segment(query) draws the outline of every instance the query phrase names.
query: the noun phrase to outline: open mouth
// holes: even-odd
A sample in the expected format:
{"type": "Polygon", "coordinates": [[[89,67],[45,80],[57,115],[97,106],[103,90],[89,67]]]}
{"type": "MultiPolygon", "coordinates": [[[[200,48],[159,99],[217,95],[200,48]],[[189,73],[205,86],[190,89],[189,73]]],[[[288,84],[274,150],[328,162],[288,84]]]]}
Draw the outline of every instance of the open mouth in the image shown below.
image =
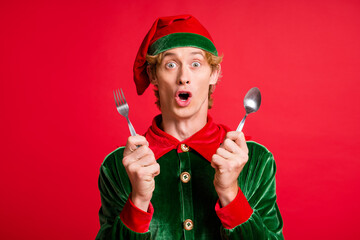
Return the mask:
{"type": "Polygon", "coordinates": [[[178,91],[177,93],[177,97],[182,101],[187,101],[191,96],[191,92],[183,91],[178,91]]]}
{"type": "Polygon", "coordinates": [[[179,93],[179,95],[178,95],[181,101],[187,101],[190,96],[190,94],[188,93],[182,92],[184,93],[179,93]]]}
{"type": "Polygon", "coordinates": [[[176,100],[179,105],[183,107],[184,107],[190,104],[191,99],[192,95],[191,92],[185,91],[178,91],[176,94],[176,100]]]}

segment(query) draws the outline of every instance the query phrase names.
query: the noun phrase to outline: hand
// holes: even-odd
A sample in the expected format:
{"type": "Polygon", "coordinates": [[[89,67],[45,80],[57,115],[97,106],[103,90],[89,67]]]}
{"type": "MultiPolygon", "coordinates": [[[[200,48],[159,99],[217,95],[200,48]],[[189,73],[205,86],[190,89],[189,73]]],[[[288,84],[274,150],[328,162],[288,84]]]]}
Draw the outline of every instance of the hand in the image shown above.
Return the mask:
{"type": "Polygon", "coordinates": [[[154,154],[148,146],[149,145],[147,141],[143,136],[138,135],[136,136],[130,136],[127,141],[124,151],[123,156],[123,164],[129,177],[132,187],[132,191],[131,200],[137,207],[146,212],[150,203],[155,186],[155,182],[154,178],[160,173],[160,166],[157,162],[155,158],[154,154]]]}
{"type": "Polygon", "coordinates": [[[213,156],[212,159],[211,165],[215,170],[214,182],[215,190],[217,191],[222,208],[227,205],[234,200],[238,192],[238,177],[247,161],[248,161],[248,150],[245,139],[244,134],[241,132],[232,131],[227,133],[224,141],[213,156]]]}

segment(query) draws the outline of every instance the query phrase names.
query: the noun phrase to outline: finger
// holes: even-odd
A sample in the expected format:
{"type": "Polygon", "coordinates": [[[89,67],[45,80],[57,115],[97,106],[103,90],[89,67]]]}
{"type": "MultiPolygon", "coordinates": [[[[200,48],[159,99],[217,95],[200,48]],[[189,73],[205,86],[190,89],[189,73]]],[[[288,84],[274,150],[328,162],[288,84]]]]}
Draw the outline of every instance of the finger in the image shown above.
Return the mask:
{"type": "Polygon", "coordinates": [[[228,133],[227,131],[225,138],[228,138],[234,141],[236,141],[239,136],[241,133],[242,132],[233,131],[229,131],[228,133]]]}
{"type": "Polygon", "coordinates": [[[238,139],[235,141],[246,154],[248,154],[248,149],[245,137],[242,131],[238,139]]]}
{"type": "Polygon", "coordinates": [[[219,147],[216,152],[217,156],[218,154],[219,156],[224,158],[227,159],[232,157],[232,153],[228,150],[224,148],[226,146],[221,146],[223,147],[219,147]]]}
{"type": "Polygon", "coordinates": [[[154,155],[146,155],[142,157],[142,158],[135,162],[134,161],[134,165],[135,163],[143,167],[149,166],[157,163],[155,158],[154,155]]]}
{"type": "Polygon", "coordinates": [[[212,160],[211,165],[215,170],[215,172],[222,174],[226,172],[231,161],[229,161],[216,154],[214,154],[212,160]]]}
{"type": "Polygon", "coordinates": [[[145,181],[151,180],[155,177],[154,176],[158,175],[160,171],[160,167],[158,163],[156,162],[153,164],[146,166],[140,166],[142,165],[137,163],[139,162],[135,162],[127,167],[126,170],[130,178],[135,179],[133,178],[140,180],[147,180],[145,181]]]}
{"type": "Polygon", "coordinates": [[[224,143],[223,141],[222,148],[223,148],[230,152],[231,153],[239,153],[240,151],[240,147],[234,142],[235,141],[229,138],[225,138],[224,143]]]}
{"type": "Polygon", "coordinates": [[[218,154],[214,154],[212,157],[211,166],[216,169],[218,169],[221,165],[221,163],[224,159],[220,156],[218,154]]]}
{"type": "Polygon", "coordinates": [[[149,144],[145,137],[140,135],[135,135],[137,136],[130,136],[127,140],[127,142],[124,151],[124,156],[125,156],[136,150],[137,150],[138,146],[140,146],[144,145],[148,146],[149,144]]]}
{"type": "Polygon", "coordinates": [[[247,153],[248,153],[248,150],[244,134],[242,133],[244,132],[231,131],[226,134],[226,139],[230,139],[234,141],[241,149],[247,153]]]}
{"type": "Polygon", "coordinates": [[[157,163],[150,165],[146,167],[144,167],[149,174],[151,174],[152,177],[154,177],[160,174],[160,165],[157,163]]]}
{"type": "Polygon", "coordinates": [[[153,152],[147,145],[143,145],[139,147],[132,153],[139,159],[140,159],[144,157],[145,155],[149,155],[153,157],[154,159],[155,157],[153,152]]]}
{"type": "Polygon", "coordinates": [[[138,161],[147,155],[152,156],[155,160],[154,154],[148,146],[144,145],[136,149],[135,151],[131,152],[127,155],[124,154],[123,160],[122,160],[124,167],[126,167],[138,161]]]}

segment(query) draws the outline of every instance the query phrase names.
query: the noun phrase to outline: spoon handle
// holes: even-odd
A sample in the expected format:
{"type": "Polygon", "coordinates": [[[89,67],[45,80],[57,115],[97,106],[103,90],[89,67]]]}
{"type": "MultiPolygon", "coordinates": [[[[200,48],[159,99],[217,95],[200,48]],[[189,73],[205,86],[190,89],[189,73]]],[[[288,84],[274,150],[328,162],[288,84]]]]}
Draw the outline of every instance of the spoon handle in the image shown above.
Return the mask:
{"type": "Polygon", "coordinates": [[[245,115],[238,126],[237,130],[235,131],[241,132],[243,128],[245,121],[246,118],[248,114],[245,114],[245,115]]]}

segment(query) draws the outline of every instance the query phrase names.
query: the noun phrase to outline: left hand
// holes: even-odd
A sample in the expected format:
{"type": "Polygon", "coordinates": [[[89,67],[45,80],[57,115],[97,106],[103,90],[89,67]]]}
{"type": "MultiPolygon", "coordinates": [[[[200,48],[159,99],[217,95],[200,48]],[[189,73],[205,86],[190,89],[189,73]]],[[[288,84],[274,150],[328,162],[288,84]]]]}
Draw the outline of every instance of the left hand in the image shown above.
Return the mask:
{"type": "Polygon", "coordinates": [[[222,208],[224,207],[234,200],[238,192],[238,177],[248,160],[248,150],[245,138],[242,132],[231,131],[227,133],[224,141],[217,150],[215,155],[213,155],[211,165],[215,170],[214,182],[215,190],[217,191],[222,208]]]}

